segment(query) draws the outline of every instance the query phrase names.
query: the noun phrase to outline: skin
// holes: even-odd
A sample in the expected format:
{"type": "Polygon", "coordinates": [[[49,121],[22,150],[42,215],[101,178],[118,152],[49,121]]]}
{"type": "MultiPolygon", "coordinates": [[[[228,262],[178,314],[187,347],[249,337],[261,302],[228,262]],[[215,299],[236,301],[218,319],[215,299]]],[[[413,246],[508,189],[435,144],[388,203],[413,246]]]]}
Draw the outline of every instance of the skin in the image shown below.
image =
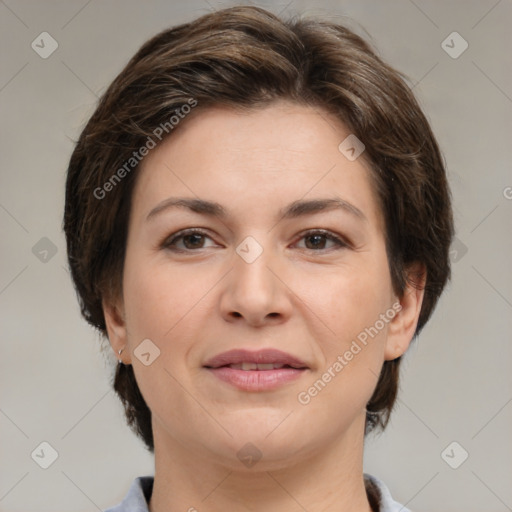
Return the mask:
{"type": "Polygon", "coordinates": [[[144,159],[133,195],[121,298],[104,306],[109,339],[115,354],[121,349],[124,364],[132,364],[141,391],[152,413],[155,448],[155,480],[150,512],[173,510],[224,511],[371,511],[364,487],[362,467],[365,411],[384,361],[395,359],[407,350],[417,324],[423,293],[410,286],[400,299],[393,293],[384,241],[384,223],[363,157],[350,162],[337,148],[350,133],[344,125],[324,111],[281,101],[247,114],[218,107],[191,114],[172,135],[144,159]],[[212,356],[234,348],[254,350],[272,347],[300,357],[310,367],[299,378],[271,392],[243,392],[217,379],[202,366],[212,356]],[[371,326],[399,300],[402,310],[305,406],[296,397],[318,380],[364,329],[371,326]],[[278,211],[295,200],[339,197],[362,211],[364,219],[343,210],[326,210],[278,222],[278,211]],[[229,212],[223,220],[181,208],[169,208],[147,220],[148,213],[168,197],[200,198],[220,203],[229,212]],[[247,236],[252,236],[264,250],[254,262],[248,264],[235,250],[247,236]],[[147,367],[133,353],[143,339],[151,339],[161,354],[147,367]],[[253,467],[245,467],[236,454],[247,443],[252,443],[263,456],[253,467]],[[175,233],[188,228],[201,228],[208,236],[183,238],[165,247],[175,233]],[[305,231],[324,229],[348,242],[342,247],[324,237],[305,236],[305,231]]]}

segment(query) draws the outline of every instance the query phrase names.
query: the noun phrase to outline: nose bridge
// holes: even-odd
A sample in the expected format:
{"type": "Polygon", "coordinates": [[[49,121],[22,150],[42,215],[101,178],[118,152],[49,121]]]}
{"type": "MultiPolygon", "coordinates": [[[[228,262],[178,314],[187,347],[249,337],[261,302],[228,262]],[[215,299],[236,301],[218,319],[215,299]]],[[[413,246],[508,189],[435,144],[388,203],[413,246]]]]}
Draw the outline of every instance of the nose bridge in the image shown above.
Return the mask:
{"type": "Polygon", "coordinates": [[[280,315],[289,313],[284,285],[279,281],[270,269],[277,266],[277,251],[270,243],[271,236],[256,236],[247,236],[237,247],[233,262],[233,268],[230,274],[229,284],[225,290],[222,302],[223,313],[232,318],[241,316],[253,323],[262,323],[266,317],[280,315]]]}
{"type": "Polygon", "coordinates": [[[236,256],[234,260],[234,280],[237,287],[246,294],[248,298],[260,295],[260,299],[264,296],[268,296],[272,294],[274,286],[272,273],[268,269],[275,255],[275,251],[270,245],[270,237],[267,236],[263,241],[262,235],[257,235],[257,238],[253,236],[247,236],[236,248],[236,256]]]}

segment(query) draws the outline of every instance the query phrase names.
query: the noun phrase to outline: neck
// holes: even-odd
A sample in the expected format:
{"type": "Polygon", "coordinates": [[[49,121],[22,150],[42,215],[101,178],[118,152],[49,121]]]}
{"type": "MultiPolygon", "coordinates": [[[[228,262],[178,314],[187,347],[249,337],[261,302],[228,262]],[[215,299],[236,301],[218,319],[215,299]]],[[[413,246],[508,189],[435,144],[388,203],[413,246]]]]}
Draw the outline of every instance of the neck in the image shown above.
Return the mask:
{"type": "Polygon", "coordinates": [[[347,432],[343,439],[331,443],[325,450],[317,451],[312,455],[291,466],[275,463],[271,466],[263,464],[263,459],[251,468],[242,471],[220,464],[216,461],[187,449],[154,426],[155,452],[155,480],[149,506],[150,512],[184,511],[195,512],[219,512],[232,509],[255,512],[287,512],[303,510],[310,512],[372,512],[364,485],[362,466],[363,452],[363,430],[357,425],[352,425],[353,432],[347,432]]]}

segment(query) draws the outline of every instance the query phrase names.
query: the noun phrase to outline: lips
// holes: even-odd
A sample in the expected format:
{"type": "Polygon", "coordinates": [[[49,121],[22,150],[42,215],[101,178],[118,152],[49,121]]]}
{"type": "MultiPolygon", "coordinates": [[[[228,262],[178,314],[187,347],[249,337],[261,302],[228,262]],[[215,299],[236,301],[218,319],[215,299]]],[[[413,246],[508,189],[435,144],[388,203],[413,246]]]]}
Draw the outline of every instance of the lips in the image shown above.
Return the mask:
{"type": "Polygon", "coordinates": [[[214,377],[243,391],[258,392],[274,390],[301,377],[309,368],[305,363],[296,357],[275,349],[266,349],[254,352],[246,350],[233,350],[219,354],[206,362],[204,366],[214,377]]]}
{"type": "Polygon", "coordinates": [[[307,364],[296,357],[281,351],[274,349],[266,349],[254,352],[252,351],[238,349],[222,353],[215,356],[206,362],[204,366],[212,369],[228,366],[236,369],[249,370],[272,370],[271,364],[274,368],[289,367],[299,369],[303,369],[307,368],[307,364]]]}

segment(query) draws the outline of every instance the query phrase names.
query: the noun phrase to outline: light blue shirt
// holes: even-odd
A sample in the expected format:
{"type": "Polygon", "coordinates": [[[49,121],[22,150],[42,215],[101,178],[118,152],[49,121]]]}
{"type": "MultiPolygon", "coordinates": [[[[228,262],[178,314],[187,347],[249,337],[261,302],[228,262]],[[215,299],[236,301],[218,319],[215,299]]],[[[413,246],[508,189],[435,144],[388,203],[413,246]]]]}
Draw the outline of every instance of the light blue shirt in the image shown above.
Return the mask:
{"type": "MultiPolygon", "coordinates": [[[[151,476],[137,477],[133,482],[124,500],[118,505],[105,511],[106,512],[149,512],[148,507],[148,503],[152,493],[154,477],[151,476]]],[[[378,495],[377,500],[379,504],[378,512],[411,512],[411,511],[393,500],[389,491],[385,484],[378,479],[368,474],[364,474],[364,479],[374,487],[378,495]]]]}

